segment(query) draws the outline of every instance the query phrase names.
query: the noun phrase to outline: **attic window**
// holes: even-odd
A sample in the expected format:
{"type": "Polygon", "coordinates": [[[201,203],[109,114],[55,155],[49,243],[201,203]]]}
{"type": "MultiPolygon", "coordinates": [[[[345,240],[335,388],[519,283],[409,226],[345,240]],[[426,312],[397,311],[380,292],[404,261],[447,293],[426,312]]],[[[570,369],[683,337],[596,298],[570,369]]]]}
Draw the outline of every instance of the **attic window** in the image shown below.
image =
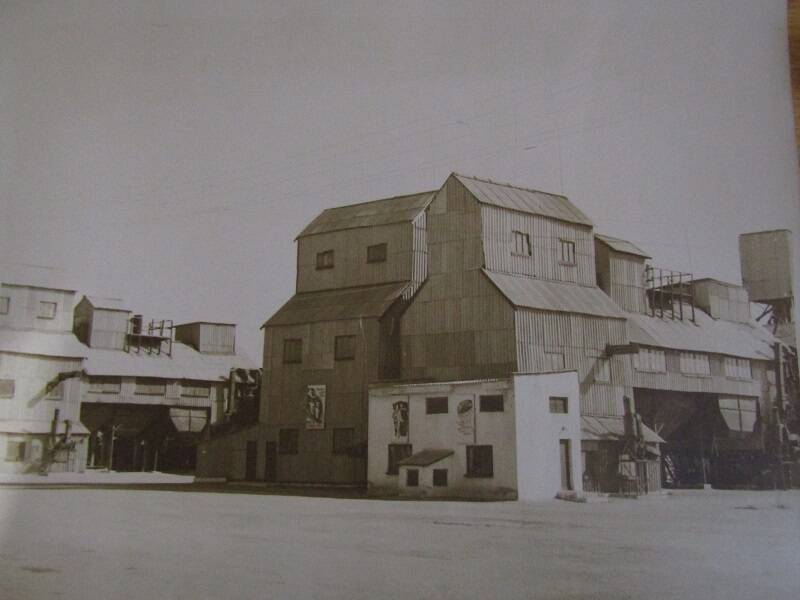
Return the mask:
{"type": "Polygon", "coordinates": [[[0,315],[4,315],[9,313],[10,299],[9,297],[0,297],[0,315]]]}
{"type": "Polygon", "coordinates": [[[567,240],[560,240],[560,244],[561,250],[560,260],[562,264],[571,265],[576,265],[575,251],[576,247],[575,242],[567,240]]]}
{"type": "Polygon", "coordinates": [[[335,360],[352,360],[355,358],[356,348],[356,336],[352,335],[347,335],[343,336],[335,336],[334,350],[335,360]]]}
{"type": "Polygon", "coordinates": [[[316,269],[319,270],[326,269],[330,269],[334,267],[334,250],[327,250],[316,254],[316,269]]]}
{"type": "Polygon", "coordinates": [[[513,243],[512,254],[518,256],[531,256],[530,234],[517,231],[513,231],[513,243]]]}
{"type": "Polygon", "coordinates": [[[372,245],[367,247],[367,262],[372,263],[385,262],[387,259],[387,243],[382,243],[380,244],[372,245]]]}
{"type": "Polygon", "coordinates": [[[287,364],[296,363],[302,363],[302,339],[284,339],[284,345],[283,362],[287,364]]]}

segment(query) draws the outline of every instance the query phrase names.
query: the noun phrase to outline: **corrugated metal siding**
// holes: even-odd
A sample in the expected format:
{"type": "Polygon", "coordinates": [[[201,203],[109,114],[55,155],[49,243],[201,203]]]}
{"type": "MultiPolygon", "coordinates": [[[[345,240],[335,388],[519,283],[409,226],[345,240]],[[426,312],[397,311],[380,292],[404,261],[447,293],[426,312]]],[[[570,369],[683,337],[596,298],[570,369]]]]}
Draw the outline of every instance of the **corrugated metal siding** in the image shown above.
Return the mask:
{"type": "Polygon", "coordinates": [[[382,226],[375,226],[363,229],[324,233],[298,239],[297,293],[413,280],[413,266],[415,261],[414,228],[410,221],[382,226]],[[387,243],[387,261],[367,263],[367,247],[387,243]],[[334,267],[326,269],[316,269],[316,253],[334,250],[334,267]]]}
{"type": "Polygon", "coordinates": [[[430,191],[405,196],[401,196],[346,206],[337,207],[325,210],[301,232],[298,238],[306,236],[335,231],[357,228],[379,226],[402,222],[407,223],[413,221],[430,202],[436,191],[430,191]]]}
{"type": "Polygon", "coordinates": [[[91,333],[90,346],[94,348],[123,349],[128,325],[129,313],[95,308],[92,313],[91,324],[91,333]]]}
{"type": "MultiPolygon", "coordinates": [[[[98,393],[89,391],[89,382],[86,378],[82,383],[82,402],[92,404],[117,404],[158,405],[196,408],[211,408],[217,401],[217,396],[221,397],[223,393],[222,385],[219,381],[203,382],[210,387],[210,393],[208,397],[182,396],[182,382],[175,380],[149,380],[155,390],[158,384],[163,385],[164,394],[155,394],[137,393],[136,377],[121,377],[118,393],[108,392],[98,393]]],[[[197,381],[185,384],[189,386],[197,386],[197,381]]],[[[140,385],[140,390],[145,389],[140,385]]]]}
{"type": "Polygon", "coordinates": [[[614,318],[625,319],[625,315],[610,298],[597,287],[583,286],[541,280],[528,277],[504,274],[484,270],[483,272],[489,279],[508,299],[512,304],[522,307],[544,310],[584,314],[614,318]]]}
{"type": "Polygon", "coordinates": [[[560,220],[592,226],[591,220],[565,197],[534,190],[516,187],[509,185],[490,182],[469,177],[458,174],[454,174],[451,178],[455,178],[471,192],[480,202],[518,211],[546,216],[560,220]]]}
{"type": "Polygon", "coordinates": [[[226,324],[202,323],[199,326],[200,337],[199,350],[204,353],[223,354],[233,354],[235,347],[235,326],[226,324]]]}
{"type": "Polygon", "coordinates": [[[563,314],[520,308],[515,311],[515,331],[517,343],[518,370],[522,372],[541,372],[553,369],[548,355],[563,354],[563,368],[577,370],[580,382],[581,402],[581,413],[586,415],[619,416],[623,414],[622,395],[632,395],[629,358],[617,355],[609,360],[612,380],[608,383],[594,381],[594,370],[607,344],[624,344],[627,339],[625,321],[574,314],[563,314]]]}
{"type": "Polygon", "coordinates": [[[787,230],[777,230],[740,235],[739,239],[742,279],[744,286],[748,291],[752,301],[757,302],[790,297],[793,292],[793,261],[791,232],[787,230]]]}
{"type": "Polygon", "coordinates": [[[403,293],[403,298],[407,300],[411,299],[426,279],[428,275],[428,253],[427,230],[427,211],[423,211],[412,223],[412,267],[411,284],[403,293]]]}
{"type": "Polygon", "coordinates": [[[578,283],[584,285],[595,285],[594,244],[591,228],[531,214],[521,213],[490,205],[481,205],[483,241],[486,258],[486,268],[499,272],[533,276],[548,280],[578,283]],[[512,255],[514,230],[530,236],[531,256],[512,255]],[[575,265],[569,265],[561,262],[561,240],[575,242],[575,265]]]}
{"type": "Polygon", "coordinates": [[[643,260],[629,257],[612,252],[609,257],[610,297],[624,310],[632,312],[647,313],[648,307],[645,291],[645,268],[643,260]]]}

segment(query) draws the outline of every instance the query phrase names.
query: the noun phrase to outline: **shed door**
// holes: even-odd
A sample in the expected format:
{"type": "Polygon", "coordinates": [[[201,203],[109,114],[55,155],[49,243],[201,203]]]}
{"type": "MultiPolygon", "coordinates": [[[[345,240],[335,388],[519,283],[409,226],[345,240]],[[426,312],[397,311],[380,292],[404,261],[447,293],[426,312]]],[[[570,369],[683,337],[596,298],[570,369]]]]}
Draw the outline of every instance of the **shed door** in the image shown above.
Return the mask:
{"type": "Polygon", "coordinates": [[[561,488],[564,490],[572,490],[571,475],[570,452],[570,440],[560,440],[560,456],[561,478],[561,488]]]}
{"type": "Polygon", "coordinates": [[[246,450],[245,480],[252,481],[256,480],[257,456],[257,441],[247,441],[246,450]]]}

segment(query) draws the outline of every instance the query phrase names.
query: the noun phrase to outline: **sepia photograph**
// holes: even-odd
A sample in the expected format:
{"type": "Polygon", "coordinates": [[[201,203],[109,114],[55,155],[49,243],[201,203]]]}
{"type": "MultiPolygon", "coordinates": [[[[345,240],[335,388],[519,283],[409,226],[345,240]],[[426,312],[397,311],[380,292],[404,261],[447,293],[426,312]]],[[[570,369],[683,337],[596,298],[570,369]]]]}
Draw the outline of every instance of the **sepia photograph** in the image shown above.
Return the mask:
{"type": "Polygon", "coordinates": [[[800,379],[796,294],[800,290],[800,0],[447,0],[384,2],[373,0],[0,0],[0,600],[171,599],[732,599],[800,597],[800,379]]]}

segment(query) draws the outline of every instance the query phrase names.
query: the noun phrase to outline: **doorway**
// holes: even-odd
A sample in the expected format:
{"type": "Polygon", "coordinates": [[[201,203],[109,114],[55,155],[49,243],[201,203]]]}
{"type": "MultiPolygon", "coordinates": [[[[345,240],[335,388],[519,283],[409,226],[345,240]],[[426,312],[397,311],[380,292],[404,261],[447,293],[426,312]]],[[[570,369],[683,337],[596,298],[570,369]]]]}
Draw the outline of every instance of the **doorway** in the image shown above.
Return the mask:
{"type": "Polygon", "coordinates": [[[245,479],[249,481],[253,481],[256,480],[257,464],[257,441],[247,441],[246,450],[245,479]]]}
{"type": "Polygon", "coordinates": [[[569,440],[559,440],[560,450],[560,459],[561,481],[561,490],[573,490],[572,481],[571,464],[570,457],[571,453],[570,442],[569,440]]]}

